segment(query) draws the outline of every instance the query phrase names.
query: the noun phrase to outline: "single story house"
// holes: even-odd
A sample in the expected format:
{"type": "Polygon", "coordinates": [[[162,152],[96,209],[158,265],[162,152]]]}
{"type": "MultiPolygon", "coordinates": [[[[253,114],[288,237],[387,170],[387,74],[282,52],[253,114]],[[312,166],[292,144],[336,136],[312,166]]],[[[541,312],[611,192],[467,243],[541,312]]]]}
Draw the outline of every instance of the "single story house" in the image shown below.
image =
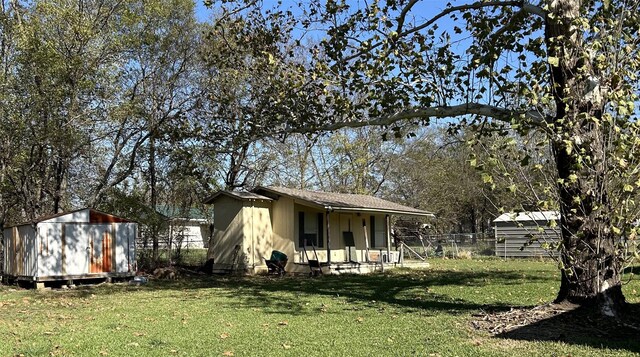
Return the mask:
{"type": "Polygon", "coordinates": [[[158,208],[158,212],[165,217],[168,223],[168,230],[169,238],[171,242],[172,248],[191,249],[202,249],[207,248],[210,236],[210,229],[212,225],[212,220],[208,218],[203,211],[195,208],[190,208],[186,210],[168,206],[162,206],[158,208]]]}
{"type": "Polygon", "coordinates": [[[214,205],[214,227],[212,252],[214,261],[214,271],[242,270],[251,273],[266,270],[265,258],[269,258],[273,249],[288,255],[288,262],[285,269],[289,272],[309,272],[309,260],[322,262],[323,272],[334,273],[350,272],[365,273],[381,267],[382,262],[398,262],[399,253],[391,251],[390,215],[433,217],[432,213],[366,195],[321,192],[278,187],[259,187],[251,192],[218,191],[203,202],[214,205]]]}
{"type": "Polygon", "coordinates": [[[137,223],[113,215],[87,208],[40,218],[35,221],[7,227],[4,231],[4,281],[24,281],[33,283],[38,287],[43,287],[45,282],[54,281],[70,281],[82,279],[99,279],[124,278],[134,276],[136,272],[136,262],[135,243],[137,235],[137,223]]]}
{"type": "Polygon", "coordinates": [[[504,213],[494,220],[494,231],[496,242],[495,249],[496,255],[504,258],[513,257],[531,257],[548,256],[555,252],[548,249],[552,243],[557,243],[561,237],[560,228],[560,216],[558,211],[538,211],[534,212],[504,213]]]}

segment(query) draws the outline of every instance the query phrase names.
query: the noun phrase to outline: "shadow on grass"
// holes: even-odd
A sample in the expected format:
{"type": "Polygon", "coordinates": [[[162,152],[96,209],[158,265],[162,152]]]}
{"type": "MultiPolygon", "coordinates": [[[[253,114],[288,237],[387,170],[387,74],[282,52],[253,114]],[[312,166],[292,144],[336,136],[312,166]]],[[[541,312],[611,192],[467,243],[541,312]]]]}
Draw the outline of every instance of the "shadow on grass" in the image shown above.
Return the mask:
{"type": "MultiPolygon", "coordinates": [[[[183,275],[179,280],[152,280],[146,285],[137,286],[126,284],[105,284],[93,287],[82,287],[69,291],[64,291],[58,296],[88,298],[93,295],[114,294],[126,294],[140,292],[166,292],[162,297],[179,301],[200,300],[215,296],[224,298],[229,307],[248,309],[260,309],[268,313],[292,315],[317,314],[318,308],[304,305],[312,297],[325,297],[336,301],[333,306],[341,306],[343,311],[376,308],[390,308],[409,313],[419,313],[425,315],[447,314],[456,315],[482,311],[504,312],[514,307],[505,303],[483,305],[464,298],[471,295],[468,290],[490,285],[487,289],[520,288],[526,283],[548,281],[553,278],[535,275],[528,271],[525,278],[521,272],[503,271],[447,270],[429,271],[394,272],[381,274],[326,276],[313,279],[301,276],[278,278],[263,276],[242,277],[224,276],[183,275]],[[432,293],[429,289],[438,286],[460,287],[460,298],[432,293]]],[[[495,337],[515,340],[560,342],[602,349],[626,350],[635,353],[640,352],[640,342],[637,331],[624,326],[598,320],[596,315],[586,310],[578,308],[504,332],[495,337]]],[[[630,304],[628,313],[640,317],[640,304],[630,304]]],[[[42,295],[55,296],[56,292],[42,295]]],[[[341,313],[339,308],[333,313],[341,313]]]]}
{"type": "MultiPolygon", "coordinates": [[[[312,313],[309,309],[304,307],[304,301],[311,296],[320,296],[349,302],[349,308],[355,309],[375,306],[379,303],[384,303],[409,312],[461,314],[480,309],[490,309],[496,311],[508,309],[513,306],[505,304],[484,305],[463,299],[470,294],[470,291],[488,284],[499,286],[518,285],[523,283],[522,273],[503,271],[417,271],[413,270],[365,275],[334,275],[311,278],[304,276],[292,276],[281,278],[262,276],[245,277],[223,276],[184,275],[178,280],[152,280],[146,285],[136,286],[124,284],[117,285],[107,284],[96,287],[83,287],[64,293],[65,296],[75,296],[81,298],[87,298],[94,294],[107,294],[139,290],[144,291],[172,290],[172,297],[185,300],[192,291],[207,289],[209,294],[228,295],[236,306],[265,309],[272,313],[278,313],[290,315],[312,313]],[[429,288],[438,286],[463,286],[459,298],[432,293],[429,288]]],[[[548,280],[547,278],[528,275],[525,281],[548,280]]]]}
{"type": "MultiPolygon", "coordinates": [[[[516,274],[509,273],[483,272],[431,272],[425,273],[353,275],[327,276],[315,279],[301,278],[276,279],[267,283],[255,280],[244,286],[252,291],[246,297],[246,302],[256,306],[272,306],[278,304],[290,304],[286,301],[274,301],[273,296],[281,296],[281,292],[303,295],[311,295],[345,299],[353,304],[369,305],[373,302],[381,302],[410,311],[446,311],[451,314],[458,314],[487,307],[462,299],[433,293],[429,291],[429,287],[442,286],[463,286],[470,290],[480,285],[482,281],[492,281],[501,280],[505,282],[516,280],[516,274]]],[[[491,307],[495,309],[505,309],[509,306],[497,304],[491,307]]],[[[284,308],[283,313],[292,313],[284,308]]]]}
{"type": "Polygon", "coordinates": [[[623,322],[601,316],[597,310],[592,308],[579,307],[536,322],[531,323],[497,335],[496,337],[501,338],[526,341],[546,341],[588,346],[595,348],[606,348],[614,350],[624,350],[636,353],[640,353],[640,338],[638,340],[640,323],[640,304],[628,304],[627,309],[623,314],[623,322]]]}

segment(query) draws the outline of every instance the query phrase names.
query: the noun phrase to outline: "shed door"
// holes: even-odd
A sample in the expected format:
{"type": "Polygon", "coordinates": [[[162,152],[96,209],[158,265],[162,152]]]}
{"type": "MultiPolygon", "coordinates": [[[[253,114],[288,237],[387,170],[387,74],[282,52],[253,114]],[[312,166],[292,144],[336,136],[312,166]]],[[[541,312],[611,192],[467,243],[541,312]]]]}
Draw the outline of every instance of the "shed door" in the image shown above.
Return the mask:
{"type": "Polygon", "coordinates": [[[90,227],[90,273],[112,272],[112,243],[113,241],[110,226],[106,225],[95,225],[90,227]]]}

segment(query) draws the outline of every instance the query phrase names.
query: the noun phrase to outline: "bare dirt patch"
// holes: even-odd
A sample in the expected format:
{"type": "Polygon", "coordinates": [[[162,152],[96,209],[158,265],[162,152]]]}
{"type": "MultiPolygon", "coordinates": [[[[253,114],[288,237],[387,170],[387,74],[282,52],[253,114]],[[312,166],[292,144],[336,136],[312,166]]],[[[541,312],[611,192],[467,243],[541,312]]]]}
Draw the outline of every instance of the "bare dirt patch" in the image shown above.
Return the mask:
{"type": "Polygon", "coordinates": [[[486,311],[473,315],[470,325],[476,330],[484,331],[498,337],[520,340],[558,341],[590,344],[598,340],[605,340],[611,342],[625,342],[635,340],[640,334],[640,304],[630,304],[619,319],[610,318],[603,316],[595,309],[590,309],[567,303],[560,304],[548,304],[530,308],[512,308],[508,311],[486,311]]]}

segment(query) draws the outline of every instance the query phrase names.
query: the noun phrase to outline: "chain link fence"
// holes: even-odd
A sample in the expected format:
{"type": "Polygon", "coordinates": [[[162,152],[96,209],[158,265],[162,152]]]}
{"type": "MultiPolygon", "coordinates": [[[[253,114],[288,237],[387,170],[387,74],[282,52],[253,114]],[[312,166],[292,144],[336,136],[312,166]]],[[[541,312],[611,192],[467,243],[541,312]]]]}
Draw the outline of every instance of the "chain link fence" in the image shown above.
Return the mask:
{"type": "Polygon", "coordinates": [[[143,269],[158,266],[177,265],[195,267],[203,266],[206,261],[207,251],[207,244],[204,245],[202,237],[187,236],[172,240],[170,245],[168,239],[159,239],[158,256],[157,264],[153,262],[153,248],[151,240],[137,240],[137,257],[139,266],[143,269]]]}
{"type": "Polygon", "coordinates": [[[406,249],[402,249],[405,259],[414,259],[422,257],[437,257],[466,258],[476,256],[495,256],[495,251],[496,241],[493,234],[480,233],[474,234],[469,233],[459,234],[439,234],[437,235],[416,233],[418,234],[398,234],[395,238],[396,247],[400,250],[400,245],[404,244],[406,249]]]}

